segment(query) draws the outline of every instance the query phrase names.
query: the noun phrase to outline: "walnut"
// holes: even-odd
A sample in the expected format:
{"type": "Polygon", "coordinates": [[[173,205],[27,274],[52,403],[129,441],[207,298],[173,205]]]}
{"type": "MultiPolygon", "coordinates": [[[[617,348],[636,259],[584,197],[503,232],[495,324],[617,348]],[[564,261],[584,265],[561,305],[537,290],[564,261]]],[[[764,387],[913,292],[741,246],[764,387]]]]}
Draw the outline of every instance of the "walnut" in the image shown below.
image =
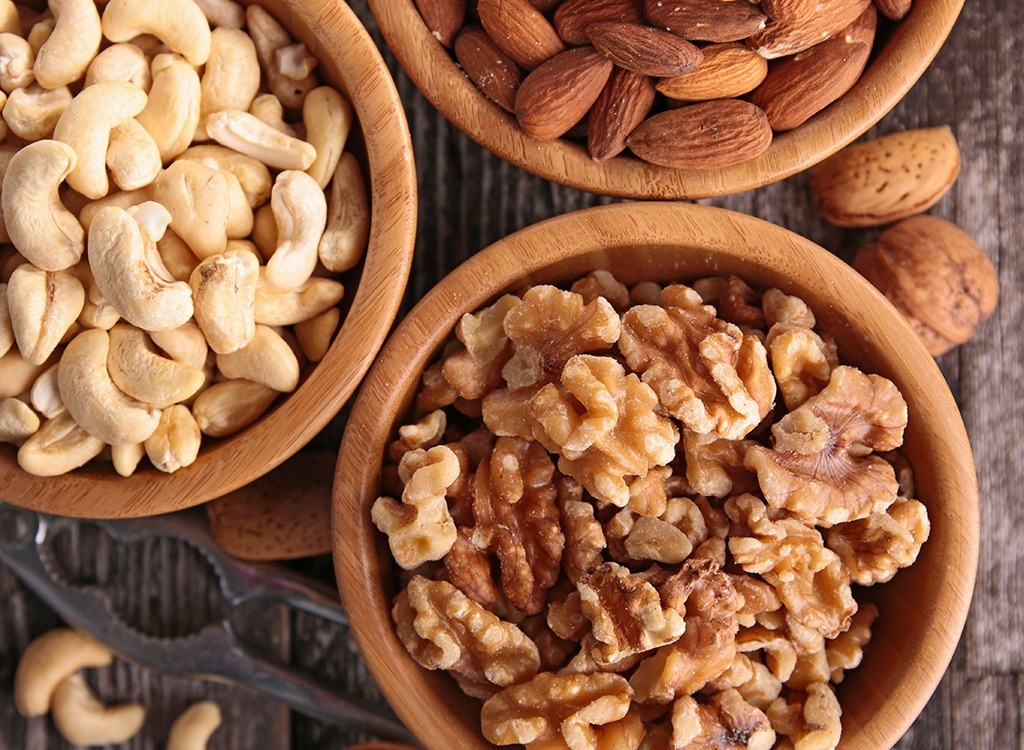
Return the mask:
{"type": "Polygon", "coordinates": [[[773,450],[754,445],[746,453],[745,464],[756,472],[765,498],[773,508],[783,508],[802,519],[826,527],[884,511],[895,499],[898,486],[892,466],[870,452],[891,450],[901,445],[907,420],[907,404],[893,382],[876,375],[866,375],[855,368],[843,366],[833,370],[828,386],[773,426],[773,450]]]}
{"type": "Polygon", "coordinates": [[[563,638],[550,627],[544,613],[525,618],[519,625],[520,629],[536,644],[540,658],[540,671],[555,671],[564,665],[572,654],[577,651],[579,645],[577,641],[563,638]]]}
{"type": "Polygon", "coordinates": [[[565,667],[559,670],[558,674],[592,674],[601,672],[624,673],[634,668],[643,658],[643,654],[628,654],[615,661],[607,663],[598,663],[594,657],[594,650],[598,644],[592,633],[588,632],[581,641],[581,648],[565,667]]]}
{"type": "MultiPolygon", "coordinates": [[[[632,369],[642,374],[643,380],[655,390],[662,405],[689,429],[700,434],[712,432],[727,439],[740,439],[756,427],[772,407],[775,394],[775,382],[768,367],[765,349],[755,337],[745,335],[735,326],[717,318],[713,307],[697,304],[689,307],[640,305],[632,308],[624,315],[619,347],[632,369]]],[[[684,294],[670,287],[663,291],[663,297],[690,303],[684,294]]]]}
{"type": "Polygon", "coordinates": [[[563,639],[578,642],[582,640],[584,636],[590,632],[590,622],[582,613],[581,602],[579,592],[574,590],[563,599],[549,602],[546,620],[550,630],[563,639]]]}
{"type": "Polygon", "coordinates": [[[892,465],[899,485],[898,496],[905,498],[911,498],[916,497],[916,487],[913,470],[908,461],[901,451],[895,450],[878,454],[892,465]]]}
{"type": "Polygon", "coordinates": [[[460,467],[455,454],[446,446],[436,446],[428,451],[416,450],[406,453],[399,465],[399,475],[405,483],[401,504],[390,497],[379,497],[373,505],[371,513],[373,522],[379,530],[387,535],[391,551],[397,563],[406,570],[415,568],[427,561],[440,559],[450,551],[456,540],[456,529],[445,500],[446,489],[459,477],[460,467]]]}
{"type": "Polygon", "coordinates": [[[753,670],[752,661],[744,653],[737,653],[731,665],[720,675],[706,684],[702,690],[703,693],[714,694],[724,690],[734,688],[745,683],[753,677],[753,670]]]}
{"type": "Polygon", "coordinates": [[[445,379],[443,373],[443,361],[434,364],[425,369],[421,382],[421,387],[416,398],[416,408],[423,411],[432,411],[455,403],[458,398],[458,394],[445,379]]]}
{"type": "Polygon", "coordinates": [[[869,603],[860,606],[852,621],[848,630],[827,643],[825,650],[832,683],[839,684],[843,681],[846,671],[858,667],[863,659],[864,647],[870,642],[872,624],[878,616],[878,608],[869,603]]]}
{"type": "Polygon", "coordinates": [[[799,656],[792,674],[785,683],[786,687],[792,690],[805,690],[814,683],[826,682],[830,680],[831,671],[828,662],[826,651],[823,649],[816,652],[799,656]]]}
{"type": "Polygon", "coordinates": [[[672,750],[768,750],[773,747],[776,735],[764,713],[746,702],[734,688],[717,694],[706,704],[700,704],[692,696],[683,696],[674,703],[672,714],[672,750]]]}
{"type": "Polygon", "coordinates": [[[542,672],[528,682],[508,687],[486,701],[481,712],[481,729],[486,740],[498,745],[527,744],[552,740],[560,736],[571,750],[597,750],[599,738],[596,728],[622,720],[629,710],[633,693],[624,677],[611,673],[557,675],[542,672]]]}
{"type": "Polygon", "coordinates": [[[630,496],[626,507],[643,516],[661,516],[665,511],[669,494],[668,484],[672,474],[672,469],[668,466],[649,469],[647,474],[632,481],[629,486],[630,496]]]}
{"type": "Polygon", "coordinates": [[[778,699],[783,688],[783,683],[766,665],[754,659],[750,659],[752,674],[751,678],[742,684],[736,687],[737,692],[751,705],[763,711],[767,710],[771,703],[778,699]]]}
{"type": "Polygon", "coordinates": [[[581,483],[594,497],[622,507],[628,503],[630,496],[629,483],[633,478],[645,476],[650,469],[667,464],[675,455],[674,447],[680,436],[671,421],[656,412],[657,399],[653,391],[634,374],[626,375],[622,365],[612,358],[579,355],[566,362],[562,376],[562,388],[548,384],[531,400],[531,414],[535,423],[534,434],[548,449],[561,455],[558,468],[581,483]]]}
{"type": "Polygon", "coordinates": [[[774,587],[754,577],[740,574],[731,574],[730,578],[734,587],[743,598],[743,607],[736,613],[740,626],[749,627],[755,623],[756,616],[763,613],[777,610],[783,606],[774,587]]]}
{"type": "Polygon", "coordinates": [[[751,328],[760,329],[765,328],[765,315],[761,308],[761,295],[742,280],[735,276],[729,276],[725,280],[720,293],[718,308],[718,314],[720,318],[734,324],[751,328]]]}
{"type": "Polygon", "coordinates": [[[779,734],[789,738],[794,747],[821,750],[834,750],[838,744],[841,733],[841,708],[833,691],[827,683],[816,683],[809,686],[805,692],[799,691],[791,693],[788,698],[780,698],[773,702],[766,712],[772,727],[779,734]]]}
{"type": "Polygon", "coordinates": [[[562,512],[562,521],[566,542],[563,558],[563,565],[570,580],[575,583],[598,567],[603,561],[603,552],[607,545],[604,532],[601,525],[595,518],[593,504],[577,499],[582,496],[582,487],[574,480],[564,477],[559,483],[559,502],[562,512]],[[573,494],[573,488],[578,489],[578,494],[573,494]]]}
{"type": "Polygon", "coordinates": [[[531,678],[539,669],[539,655],[536,645],[514,624],[505,622],[468,598],[447,582],[430,580],[415,575],[396,598],[392,612],[399,638],[412,657],[423,667],[433,670],[442,669],[449,670],[475,683],[489,683],[500,686],[515,684],[531,678]]]}
{"type": "Polygon", "coordinates": [[[576,586],[580,594],[582,612],[591,623],[593,635],[598,642],[591,653],[598,665],[617,661],[628,655],[645,652],[673,642],[682,634],[685,626],[682,614],[671,607],[664,604],[658,590],[642,576],[631,574],[628,569],[615,563],[605,563],[581,579],[576,586]]]}
{"type": "Polygon", "coordinates": [[[412,424],[399,427],[399,439],[393,442],[389,448],[389,457],[392,461],[399,462],[404,454],[412,450],[422,449],[426,450],[439,444],[444,435],[447,425],[447,420],[444,410],[438,409],[428,414],[416,422],[412,424]]]}
{"type": "Polygon", "coordinates": [[[530,440],[534,439],[534,424],[530,414],[530,403],[542,386],[532,386],[526,388],[510,389],[504,388],[492,391],[481,401],[482,419],[487,429],[496,436],[517,437],[530,440]]]}
{"type": "Polygon", "coordinates": [[[551,286],[534,286],[524,294],[521,303],[504,318],[504,332],[514,344],[514,353],[501,372],[509,387],[514,389],[552,382],[559,378],[566,363],[575,355],[608,349],[618,340],[620,332],[620,320],[609,301],[600,296],[587,304],[581,295],[563,291],[551,286]]]}
{"type": "Polygon", "coordinates": [[[686,559],[694,548],[685,533],[670,522],[661,519],[637,515],[627,508],[616,514],[606,526],[605,530],[611,544],[609,550],[613,558],[621,562],[632,562],[651,561],[669,564],[679,563],[686,559]]]}
{"type": "Polygon", "coordinates": [[[774,677],[781,682],[785,682],[790,679],[797,663],[798,657],[795,647],[786,637],[786,632],[773,631],[759,625],[741,629],[736,637],[736,649],[742,653],[751,653],[763,650],[766,666],[774,677]]]}
{"type": "Polygon", "coordinates": [[[710,433],[703,435],[684,429],[682,441],[686,464],[686,477],[694,493],[714,497],[722,497],[757,490],[757,477],[744,467],[744,457],[747,449],[756,443],[746,440],[727,440],[710,433]]]}
{"type": "Polygon", "coordinates": [[[787,609],[783,608],[775,611],[762,613],[755,617],[757,625],[778,633],[789,641],[792,645],[797,655],[811,654],[821,650],[825,647],[825,637],[818,631],[802,625],[787,609]]]}
{"type": "Polygon", "coordinates": [[[874,513],[866,518],[834,526],[825,534],[828,547],[837,553],[855,583],[866,586],[889,581],[899,569],[907,567],[915,562],[922,546],[929,536],[930,526],[926,507],[915,499],[893,504],[883,513],[874,513]]]}
{"type": "MultiPolygon", "coordinates": [[[[618,721],[594,728],[596,740],[596,750],[638,750],[645,736],[646,731],[643,718],[638,711],[630,710],[624,718],[618,721]]],[[[526,750],[571,750],[569,745],[560,735],[549,740],[538,741],[530,743],[526,746],[526,750]]]]}
{"type": "Polygon", "coordinates": [[[459,526],[456,539],[451,550],[444,556],[445,578],[473,601],[492,609],[500,599],[502,593],[492,574],[491,557],[487,552],[475,546],[471,540],[472,528],[459,526]]]}
{"type": "Polygon", "coordinates": [[[504,319],[513,310],[520,306],[521,301],[513,295],[505,295],[492,305],[475,314],[465,314],[456,326],[455,335],[464,346],[445,359],[442,368],[444,379],[461,398],[471,400],[479,399],[501,386],[501,372],[510,355],[511,348],[503,328],[504,319]]]}
{"type": "Polygon", "coordinates": [[[767,345],[773,371],[779,390],[788,409],[792,411],[820,392],[828,384],[832,369],[839,364],[830,354],[828,346],[818,334],[807,328],[776,323],[768,332],[767,345]]]}
{"type": "Polygon", "coordinates": [[[662,288],[660,284],[650,281],[642,281],[632,286],[629,291],[631,305],[661,305],[662,288]]]}
{"type": "Polygon", "coordinates": [[[777,324],[781,324],[813,329],[816,323],[814,314],[803,300],[797,297],[788,295],[775,288],[766,291],[762,296],[761,305],[764,313],[766,326],[770,329],[777,324]]]}
{"type": "Polygon", "coordinates": [[[707,277],[698,279],[689,284],[690,288],[699,295],[702,304],[716,305],[721,299],[726,281],[726,277],[707,277]]]}
{"type": "Polygon", "coordinates": [[[571,287],[571,292],[578,294],[583,298],[584,302],[588,304],[598,297],[604,297],[613,307],[617,312],[624,312],[630,305],[630,293],[626,286],[620,282],[608,271],[599,269],[576,281],[571,287]]]}

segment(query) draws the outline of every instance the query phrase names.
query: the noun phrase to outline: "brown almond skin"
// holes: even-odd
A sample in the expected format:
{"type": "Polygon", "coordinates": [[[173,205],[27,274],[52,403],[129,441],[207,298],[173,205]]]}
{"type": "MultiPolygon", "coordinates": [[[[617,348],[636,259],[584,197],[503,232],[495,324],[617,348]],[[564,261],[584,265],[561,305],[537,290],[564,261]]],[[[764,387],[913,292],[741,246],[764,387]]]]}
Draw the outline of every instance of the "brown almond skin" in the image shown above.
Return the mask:
{"type": "Polygon", "coordinates": [[[565,46],[555,30],[541,12],[536,9],[528,0],[479,0],[478,13],[481,23],[494,43],[519,65],[527,70],[532,70],[564,50],[565,46]]]}
{"type": "Polygon", "coordinates": [[[590,41],[587,34],[587,28],[590,24],[598,22],[618,22],[639,23],[643,21],[643,0],[567,0],[557,8],[553,18],[555,28],[562,39],[569,45],[588,45],[590,41]]]}
{"type": "Polygon", "coordinates": [[[743,40],[765,27],[766,17],[755,5],[745,0],[645,0],[645,15],[649,23],[690,41],[727,42],[743,40]]]}
{"type": "Polygon", "coordinates": [[[922,215],[904,220],[883,232],[876,241],[860,249],[854,260],[854,268],[883,293],[905,317],[933,355],[938,356],[973,337],[978,327],[990,317],[998,302],[998,278],[991,262],[974,240],[955,225],[937,217],[922,215]]]}
{"type": "Polygon", "coordinates": [[[471,81],[486,95],[507,111],[514,112],[516,95],[523,79],[523,73],[514,60],[500,50],[483,30],[477,27],[467,27],[455,38],[454,51],[456,58],[471,81]]]}
{"type": "Polygon", "coordinates": [[[771,21],[791,22],[805,19],[817,12],[820,0],[761,0],[760,4],[763,11],[771,21]]]}
{"type": "Polygon", "coordinates": [[[595,48],[618,66],[642,75],[660,77],[681,75],[695,68],[703,58],[701,50],[689,42],[662,30],[639,24],[615,22],[599,22],[588,25],[587,32],[595,48]]]}
{"type": "Polygon", "coordinates": [[[431,33],[446,47],[451,47],[456,35],[465,22],[466,10],[465,0],[415,0],[416,7],[431,33]]]}
{"type": "Polygon", "coordinates": [[[638,127],[627,140],[628,146],[639,158],[658,165],[675,168],[704,169],[725,167],[746,161],[764,152],[772,141],[772,131],[763,110],[748,102],[731,99],[706,102],[670,110],[651,117],[638,127]]]}
{"type": "Polygon", "coordinates": [[[804,15],[788,20],[772,20],[762,31],[752,34],[746,42],[760,54],[768,59],[797,54],[806,50],[837,34],[854,22],[871,4],[873,0],[819,0],[821,8],[810,14],[804,15]]]}
{"type": "Polygon", "coordinates": [[[591,47],[571,49],[558,55],[536,69],[526,77],[516,97],[515,110],[520,125],[527,134],[539,140],[553,140],[563,135],[585,116],[600,95],[613,69],[613,63],[591,47]]]}
{"type": "Polygon", "coordinates": [[[616,68],[590,112],[588,132],[588,148],[593,159],[597,161],[606,161],[625,150],[628,136],[647,117],[654,102],[655,94],[654,82],[649,76],[641,75],[622,68],[616,68]]]}
{"type": "Polygon", "coordinates": [[[879,12],[891,20],[896,21],[902,20],[910,12],[912,5],[912,0],[874,0],[879,12]]]}
{"type": "Polygon", "coordinates": [[[768,72],[768,62],[753,50],[741,43],[710,44],[702,49],[703,59],[694,70],[681,76],[665,78],[657,82],[657,90],[672,99],[693,102],[717,99],[737,98],[757,88],[764,80],[768,72]]]}
{"type": "Polygon", "coordinates": [[[772,128],[780,132],[794,129],[848,92],[859,80],[867,64],[874,40],[878,12],[870,4],[855,22],[834,37],[802,53],[782,60],[771,69],[764,81],[753,94],[751,101],[765,110],[772,128]]]}

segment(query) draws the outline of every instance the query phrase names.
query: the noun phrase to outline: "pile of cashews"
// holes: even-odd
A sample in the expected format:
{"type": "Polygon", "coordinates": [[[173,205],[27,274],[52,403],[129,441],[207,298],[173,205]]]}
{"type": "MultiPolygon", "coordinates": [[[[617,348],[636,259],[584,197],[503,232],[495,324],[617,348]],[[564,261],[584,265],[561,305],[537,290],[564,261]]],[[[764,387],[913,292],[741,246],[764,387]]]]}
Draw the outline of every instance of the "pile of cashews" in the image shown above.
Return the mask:
{"type": "MultiPolygon", "coordinates": [[[[56,728],[69,743],[79,746],[98,746],[124,743],[136,735],[145,724],[146,710],[141,704],[129,703],[110,706],[104,705],[95,695],[82,675],[80,670],[110,666],[113,660],[113,652],[89,636],[69,628],[58,628],[42,635],[30,643],[22,655],[15,674],[14,699],[16,710],[26,718],[36,718],[50,714],[56,728]]],[[[202,701],[187,708],[171,725],[166,750],[203,750],[211,736],[221,724],[221,713],[218,705],[210,701],[202,701]]]]}
{"type": "Polygon", "coordinates": [[[343,285],[334,277],[357,266],[367,245],[370,217],[368,197],[358,161],[344,146],[353,123],[352,107],[336,89],[318,83],[315,58],[261,6],[245,7],[229,0],[50,0],[44,12],[0,0],[0,389],[0,441],[16,444],[21,469],[45,477],[68,472],[97,457],[109,458],[120,475],[132,475],[144,455],[160,471],[172,472],[195,462],[203,436],[226,437],[255,422],[280,395],[298,387],[302,366],[322,360],[339,326],[343,285]]]}

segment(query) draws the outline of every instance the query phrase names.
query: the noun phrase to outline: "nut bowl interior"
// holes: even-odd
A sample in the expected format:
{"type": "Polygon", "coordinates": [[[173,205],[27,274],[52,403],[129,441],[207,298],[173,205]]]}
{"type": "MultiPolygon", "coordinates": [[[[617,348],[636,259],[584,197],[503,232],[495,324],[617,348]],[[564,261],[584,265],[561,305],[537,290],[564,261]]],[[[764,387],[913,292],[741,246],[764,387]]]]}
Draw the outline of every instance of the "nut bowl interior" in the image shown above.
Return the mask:
{"type": "Polygon", "coordinates": [[[918,479],[918,496],[928,507],[933,529],[917,563],[886,584],[858,591],[857,597],[874,601],[881,612],[862,665],[849,673],[837,691],[843,714],[842,749],[866,750],[892,746],[922,710],[950,661],[967,615],[977,566],[978,528],[977,486],[970,446],[955,403],[936,364],[895,309],[847,265],[808,240],[767,222],[723,210],[694,205],[643,203],[591,209],[548,220],[500,240],[456,269],[422,300],[391,337],[356,400],[338,459],[333,496],[333,551],[339,587],[358,643],[370,668],[395,710],[427,747],[488,747],[480,735],[479,703],[463,695],[446,673],[425,671],[412,660],[395,634],[389,608],[399,586],[385,536],[371,523],[370,508],[377,497],[385,450],[409,409],[423,369],[434,360],[461,315],[475,311],[504,292],[523,288],[524,284],[568,282],[600,267],[611,271],[624,282],[682,280],[732,273],[761,288],[776,287],[805,299],[823,328],[837,339],[841,361],[889,378],[902,390],[910,411],[903,449],[918,479]]]}
{"type": "Polygon", "coordinates": [[[148,466],[123,479],[98,459],[67,475],[43,478],[30,475],[19,468],[14,447],[0,445],[0,496],[4,501],[56,514],[84,517],[128,517],[164,513],[201,503],[231,491],[261,476],[291,456],[329,422],[359,385],[396,316],[407,281],[413,253],[416,218],[416,186],[411,143],[403,111],[394,83],[372,40],[348,5],[340,0],[259,0],[318,60],[321,79],[339,89],[352,104],[356,121],[348,144],[362,166],[371,205],[370,239],[363,261],[340,278],[345,285],[342,324],[322,362],[305,367],[298,389],[278,400],[272,409],[251,426],[228,438],[204,440],[195,464],[168,475],[148,466]]]}
{"type": "Polygon", "coordinates": [[[890,111],[919,79],[944,43],[963,6],[963,0],[915,0],[910,14],[898,24],[881,49],[876,49],[862,77],[846,95],[798,128],[776,135],[767,151],[749,161],[723,168],[698,170],[661,167],[641,161],[626,152],[605,162],[593,161],[583,145],[563,139],[546,142],[528,137],[519,127],[515,118],[482,94],[464,74],[452,56],[429,31],[412,0],[368,0],[386,40],[407,73],[432,104],[469,137],[503,159],[540,177],[592,193],[638,199],[694,199],[728,195],[770,184],[811,167],[859,137],[890,111]]]}

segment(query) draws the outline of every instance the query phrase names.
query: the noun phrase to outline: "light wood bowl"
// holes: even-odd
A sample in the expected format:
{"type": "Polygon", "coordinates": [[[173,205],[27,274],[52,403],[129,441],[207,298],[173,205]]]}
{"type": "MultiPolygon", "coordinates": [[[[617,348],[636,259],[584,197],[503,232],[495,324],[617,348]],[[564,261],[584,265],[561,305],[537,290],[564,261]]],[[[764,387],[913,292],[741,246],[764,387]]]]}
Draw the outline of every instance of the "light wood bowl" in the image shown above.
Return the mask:
{"type": "Polygon", "coordinates": [[[273,409],[244,431],[219,441],[205,438],[196,463],[171,475],[149,467],[123,479],[97,460],[70,474],[49,478],[34,477],[19,469],[12,446],[0,446],[0,500],[56,514],[84,517],[122,517],[154,515],[195,505],[227,493],[261,476],[291,456],[331,420],[356,389],[394,322],[407,282],[415,239],[417,195],[411,141],[402,106],[389,71],[365,28],[343,0],[258,0],[320,60],[318,70],[323,80],[339,88],[352,103],[358,121],[349,143],[361,161],[369,189],[372,215],[369,245],[362,265],[341,278],[346,285],[343,323],[327,355],[318,365],[305,369],[299,389],[278,399],[273,409]]]}
{"type": "Polygon", "coordinates": [[[808,240],[772,224],[740,214],[697,205],[644,203],[595,208],[544,221],[495,243],[456,269],[426,296],[395,331],[363,385],[347,427],[336,470],[333,505],[333,553],[341,594],[362,654],[395,711],[428,748],[482,748],[478,702],[464,696],[447,674],[420,669],[397,639],[389,612],[397,584],[386,541],[370,521],[370,508],[377,495],[385,448],[406,415],[423,370],[433,360],[462,314],[476,310],[501,293],[529,283],[565,283],[598,268],[607,268],[624,281],[691,279],[707,275],[734,274],[762,287],[776,287],[807,300],[823,329],[835,335],[842,361],[894,380],[909,403],[909,420],[904,448],[933,525],[916,565],[899,573],[892,582],[856,592],[858,598],[876,601],[881,613],[862,666],[849,673],[839,689],[844,729],[841,747],[847,750],[876,750],[893,746],[925,705],[950,661],[967,615],[977,567],[979,525],[976,478],[970,446],[955,402],[932,357],[893,307],[850,267],[808,240]]]}
{"type": "Polygon", "coordinates": [[[487,98],[465,76],[448,50],[431,34],[411,0],[368,0],[383,34],[400,63],[427,99],[464,133],[496,155],[540,177],[592,193],[638,199],[695,199],[732,194],[773,183],[815,165],[859,137],[891,110],[922,75],[946,39],[961,10],[964,0],[915,0],[911,14],[897,26],[890,40],[872,61],[862,78],[845,96],[795,130],[777,135],[769,149],[755,159],[727,168],[707,170],[682,170],[649,165],[626,152],[604,163],[593,161],[584,146],[564,139],[550,142],[537,141],[520,130],[514,117],[487,98]]]}

